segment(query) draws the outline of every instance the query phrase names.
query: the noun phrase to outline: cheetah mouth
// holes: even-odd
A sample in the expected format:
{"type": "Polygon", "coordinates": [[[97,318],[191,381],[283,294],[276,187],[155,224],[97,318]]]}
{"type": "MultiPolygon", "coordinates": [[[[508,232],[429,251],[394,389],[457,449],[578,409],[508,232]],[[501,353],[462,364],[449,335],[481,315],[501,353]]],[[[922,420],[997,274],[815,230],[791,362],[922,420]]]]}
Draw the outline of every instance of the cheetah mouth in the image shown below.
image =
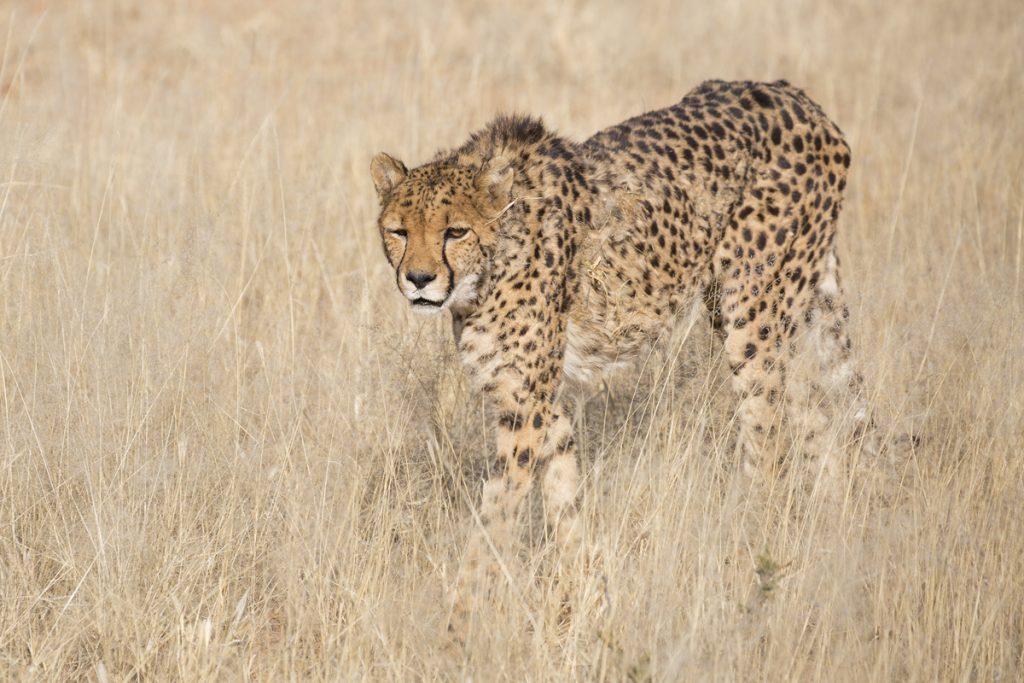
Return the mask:
{"type": "Polygon", "coordinates": [[[445,301],[436,301],[421,297],[411,300],[411,304],[413,307],[417,307],[421,306],[427,308],[440,308],[444,305],[445,301]]]}

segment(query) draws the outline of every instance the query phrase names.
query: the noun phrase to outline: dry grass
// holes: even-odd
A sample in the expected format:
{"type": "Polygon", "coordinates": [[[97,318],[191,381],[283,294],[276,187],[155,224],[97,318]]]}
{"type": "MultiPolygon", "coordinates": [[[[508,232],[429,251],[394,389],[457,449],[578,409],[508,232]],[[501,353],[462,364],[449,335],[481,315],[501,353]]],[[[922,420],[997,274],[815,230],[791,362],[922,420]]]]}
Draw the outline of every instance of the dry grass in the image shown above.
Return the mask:
{"type": "Polygon", "coordinates": [[[8,4],[0,8],[0,630],[0,677],[56,680],[429,679],[469,676],[474,680],[1019,680],[1024,673],[1024,342],[1024,12],[1018,2],[793,2],[651,3],[644,6],[446,2],[337,9],[306,1],[264,10],[241,2],[97,2],[8,4]],[[706,77],[787,79],[806,88],[845,129],[855,154],[840,240],[859,353],[878,415],[925,438],[905,467],[854,478],[838,501],[817,500],[780,485],[752,498],[742,494],[723,455],[732,417],[714,343],[698,328],[686,344],[667,344],[611,394],[594,396],[579,416],[591,566],[577,577],[576,617],[564,637],[549,641],[548,548],[528,533],[505,581],[480,610],[467,663],[447,661],[437,638],[490,438],[481,406],[462,381],[445,325],[410,318],[396,293],[373,228],[376,208],[367,162],[381,148],[418,163],[503,109],[528,110],[577,139],[646,108],[669,104],[706,77]]]}

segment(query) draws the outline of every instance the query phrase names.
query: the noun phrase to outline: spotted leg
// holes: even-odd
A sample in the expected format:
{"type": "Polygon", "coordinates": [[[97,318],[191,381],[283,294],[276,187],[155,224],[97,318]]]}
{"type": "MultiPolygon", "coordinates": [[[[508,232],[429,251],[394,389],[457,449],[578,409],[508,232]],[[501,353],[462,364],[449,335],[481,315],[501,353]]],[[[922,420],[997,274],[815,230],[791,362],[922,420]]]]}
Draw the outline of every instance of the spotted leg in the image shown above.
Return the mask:
{"type": "MultiPolygon", "coordinates": [[[[785,364],[771,341],[778,336],[778,323],[768,317],[749,319],[745,309],[741,317],[727,314],[724,321],[725,337],[725,354],[732,373],[732,387],[739,399],[738,415],[739,423],[738,441],[744,457],[744,468],[758,470],[764,465],[763,454],[777,432],[777,415],[785,384],[785,364]]],[[[755,302],[754,309],[758,308],[761,302],[755,302]]]]}
{"type": "Polygon", "coordinates": [[[547,525],[560,547],[565,559],[571,559],[570,555],[578,548],[581,532],[576,504],[579,482],[579,475],[572,426],[571,422],[563,410],[556,409],[546,436],[543,457],[548,461],[542,487],[547,525]]]}
{"type": "Polygon", "coordinates": [[[878,430],[869,413],[863,377],[856,369],[852,355],[852,345],[848,330],[849,312],[839,280],[839,264],[836,255],[831,251],[825,255],[821,270],[821,275],[814,288],[812,305],[806,316],[810,326],[810,337],[816,351],[822,400],[832,408],[832,423],[863,440],[865,451],[873,456],[879,453],[878,430]]]}
{"type": "MultiPolygon", "coordinates": [[[[481,579],[501,575],[502,553],[508,548],[517,524],[518,513],[522,501],[530,489],[545,449],[546,438],[549,433],[556,434],[569,423],[562,415],[555,416],[553,402],[536,399],[538,395],[552,396],[550,391],[537,392],[537,379],[526,380],[516,372],[499,373],[497,381],[491,383],[498,417],[497,466],[498,474],[485,481],[479,513],[475,518],[465,559],[457,581],[456,598],[448,630],[453,639],[464,644],[481,579]]],[[[553,501],[561,519],[569,513],[562,497],[553,501]]],[[[559,460],[555,470],[563,473],[566,469],[563,460],[559,460]]],[[[563,477],[556,477],[560,485],[554,489],[561,495],[563,489],[563,477]]],[[[571,444],[560,442],[564,453],[571,450],[571,444]]],[[[547,378],[551,373],[541,373],[547,378]]]]}

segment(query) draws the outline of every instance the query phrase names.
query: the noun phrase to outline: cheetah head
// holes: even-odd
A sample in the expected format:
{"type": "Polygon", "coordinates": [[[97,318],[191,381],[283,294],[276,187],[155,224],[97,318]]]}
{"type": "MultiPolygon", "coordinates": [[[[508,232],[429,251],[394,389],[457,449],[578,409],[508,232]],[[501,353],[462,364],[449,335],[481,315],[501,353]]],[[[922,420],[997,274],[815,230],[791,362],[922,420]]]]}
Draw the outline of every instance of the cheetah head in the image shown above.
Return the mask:
{"type": "Polygon", "coordinates": [[[371,173],[381,204],[378,222],[386,257],[394,269],[398,288],[416,312],[434,314],[453,307],[457,309],[471,307],[478,297],[478,287],[488,274],[491,253],[497,237],[497,218],[510,200],[514,171],[505,159],[496,157],[480,166],[465,165],[453,160],[437,161],[409,171],[401,161],[381,152],[371,162],[371,173]]]}

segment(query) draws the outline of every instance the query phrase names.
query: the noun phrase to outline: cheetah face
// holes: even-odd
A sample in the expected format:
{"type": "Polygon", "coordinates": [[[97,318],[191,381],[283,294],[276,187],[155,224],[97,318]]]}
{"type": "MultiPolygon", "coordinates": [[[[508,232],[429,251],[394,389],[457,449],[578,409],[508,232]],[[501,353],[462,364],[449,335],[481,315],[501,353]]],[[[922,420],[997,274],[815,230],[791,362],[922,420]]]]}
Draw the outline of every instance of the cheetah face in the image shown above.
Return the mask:
{"type": "Polygon", "coordinates": [[[496,238],[496,218],[509,200],[513,175],[512,167],[501,158],[492,160],[481,169],[450,162],[435,162],[410,171],[399,161],[385,154],[379,154],[371,163],[371,172],[382,206],[378,222],[386,257],[394,269],[398,288],[417,313],[435,314],[452,307],[467,308],[474,304],[478,295],[477,286],[489,270],[489,254],[496,238]]]}

